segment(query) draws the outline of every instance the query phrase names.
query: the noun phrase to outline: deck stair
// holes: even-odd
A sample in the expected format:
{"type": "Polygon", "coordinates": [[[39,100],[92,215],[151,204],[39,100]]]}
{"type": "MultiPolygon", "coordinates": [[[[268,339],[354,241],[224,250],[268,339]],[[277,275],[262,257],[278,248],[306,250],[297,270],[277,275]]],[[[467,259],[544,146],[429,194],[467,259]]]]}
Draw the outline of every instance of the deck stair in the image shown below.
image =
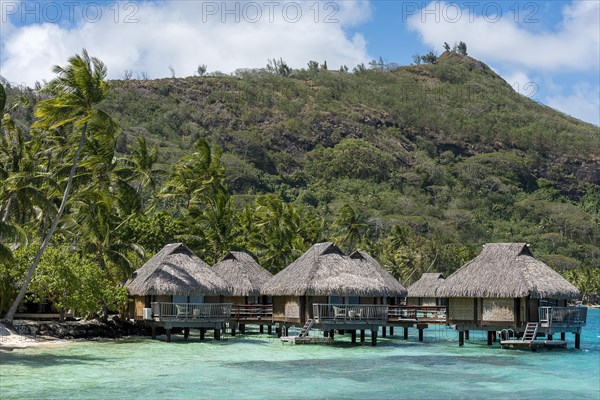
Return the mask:
{"type": "Polygon", "coordinates": [[[307,337],[309,334],[310,329],[311,329],[314,324],[314,320],[312,319],[308,319],[304,325],[299,335],[299,337],[307,337]]]}
{"type": "Polygon", "coordinates": [[[536,339],[536,337],[538,329],[539,324],[536,322],[528,322],[522,338],[522,341],[531,341],[536,339]]]}

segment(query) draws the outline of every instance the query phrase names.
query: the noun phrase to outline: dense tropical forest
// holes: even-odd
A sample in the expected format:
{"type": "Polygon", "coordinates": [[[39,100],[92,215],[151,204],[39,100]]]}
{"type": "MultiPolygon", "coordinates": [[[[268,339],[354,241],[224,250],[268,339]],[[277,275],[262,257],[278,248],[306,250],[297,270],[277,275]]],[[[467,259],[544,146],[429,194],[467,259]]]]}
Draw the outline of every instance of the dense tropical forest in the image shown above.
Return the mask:
{"type": "Polygon", "coordinates": [[[123,308],[127,297],[121,285],[137,267],[168,243],[182,240],[208,263],[214,263],[230,249],[246,250],[271,272],[278,272],[317,241],[336,241],[345,251],[366,250],[406,286],[428,271],[449,274],[480,252],[482,243],[498,241],[530,242],[534,254],[578,286],[588,300],[598,301],[600,286],[600,129],[555,111],[518,92],[483,63],[467,56],[465,52],[449,51],[402,68],[379,61],[333,71],[312,60],[304,70],[293,70],[282,60],[270,60],[265,69],[206,73],[206,66],[199,67],[197,77],[135,80],[127,70],[123,80],[106,81],[106,67],[84,51],[56,69],[56,78],[33,88],[16,87],[2,79],[0,90],[1,137],[0,156],[0,313],[7,312],[20,290],[31,300],[48,299],[59,309],[86,316],[123,308]]]}

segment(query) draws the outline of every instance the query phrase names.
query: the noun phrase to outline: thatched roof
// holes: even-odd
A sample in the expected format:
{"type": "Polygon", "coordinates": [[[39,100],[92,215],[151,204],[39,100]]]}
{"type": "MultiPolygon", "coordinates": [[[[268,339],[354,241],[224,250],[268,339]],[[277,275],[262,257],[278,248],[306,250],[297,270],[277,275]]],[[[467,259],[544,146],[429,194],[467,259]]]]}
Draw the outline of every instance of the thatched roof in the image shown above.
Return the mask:
{"type": "Polygon", "coordinates": [[[216,273],[233,287],[233,296],[255,296],[260,295],[260,290],[263,284],[272,277],[272,274],[263,268],[249,255],[243,252],[229,252],[220,262],[213,266],[213,271],[216,273]]]}
{"type": "Polygon", "coordinates": [[[493,243],[485,245],[481,254],[466,264],[447,278],[440,286],[436,293],[437,297],[468,297],[491,298],[514,298],[530,296],[534,298],[561,299],[571,299],[578,298],[580,294],[577,288],[555,271],[542,262],[533,257],[526,243],[493,243]]]}
{"type": "Polygon", "coordinates": [[[444,280],[442,273],[423,273],[420,279],[415,282],[407,288],[408,293],[407,297],[416,298],[435,298],[437,289],[444,280]]]}
{"type": "Polygon", "coordinates": [[[228,283],[214,272],[207,264],[198,257],[186,246],[181,242],[167,245],[135,272],[133,278],[125,284],[131,295],[231,295],[232,289],[228,283]]]}
{"type": "Polygon", "coordinates": [[[381,268],[374,259],[365,253],[352,257],[347,256],[333,243],[327,242],[313,245],[308,251],[268,281],[262,288],[263,295],[282,295],[299,296],[308,295],[361,296],[365,297],[394,296],[405,296],[406,290],[391,275],[381,268]]]}

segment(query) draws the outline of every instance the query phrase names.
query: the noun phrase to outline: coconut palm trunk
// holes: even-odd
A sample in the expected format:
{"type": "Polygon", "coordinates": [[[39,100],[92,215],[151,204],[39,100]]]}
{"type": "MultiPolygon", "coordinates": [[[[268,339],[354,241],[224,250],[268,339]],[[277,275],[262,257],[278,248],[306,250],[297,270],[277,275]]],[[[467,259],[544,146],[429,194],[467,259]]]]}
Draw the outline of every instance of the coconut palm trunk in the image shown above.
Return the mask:
{"type": "Polygon", "coordinates": [[[87,122],[85,122],[82,128],[79,144],[73,160],[73,163],[58,211],[39,249],[16,298],[11,307],[5,316],[4,321],[6,325],[12,326],[15,314],[26,293],[28,286],[32,279],[36,269],[42,257],[44,252],[50,241],[56,229],[64,211],[69,197],[75,173],[77,168],[80,155],[85,142],[87,127],[87,122]]]}
{"type": "Polygon", "coordinates": [[[59,75],[51,81],[46,88],[53,96],[38,103],[36,109],[37,120],[32,127],[48,131],[67,127],[64,132],[71,132],[71,126],[74,133],[77,128],[81,128],[78,147],[73,158],[73,162],[63,195],[59,209],[48,230],[15,300],[5,317],[3,321],[11,326],[17,309],[25,294],[46,249],[49,244],[63,214],[72,189],[73,181],[85,142],[87,131],[92,128],[88,123],[93,120],[96,130],[100,126],[110,129],[115,125],[108,115],[95,107],[100,102],[108,95],[108,85],[104,80],[107,73],[106,67],[99,59],[89,56],[85,48],[81,55],[77,55],[69,59],[68,65],[64,67],[55,66],[53,70],[59,75]]]}

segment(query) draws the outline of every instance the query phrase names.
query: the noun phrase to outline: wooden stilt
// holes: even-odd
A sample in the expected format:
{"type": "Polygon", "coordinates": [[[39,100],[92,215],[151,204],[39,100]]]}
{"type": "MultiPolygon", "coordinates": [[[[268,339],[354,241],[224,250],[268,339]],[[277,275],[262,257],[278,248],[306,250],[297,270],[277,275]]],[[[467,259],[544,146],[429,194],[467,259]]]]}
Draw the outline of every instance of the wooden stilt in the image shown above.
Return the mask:
{"type": "Polygon", "coordinates": [[[264,325],[261,324],[259,327],[259,333],[262,334],[264,333],[264,325]]]}
{"type": "Polygon", "coordinates": [[[465,330],[464,333],[464,340],[469,340],[469,330],[465,330]]]}
{"type": "Polygon", "coordinates": [[[214,329],[214,339],[216,340],[220,340],[221,336],[221,329],[214,329]]]}
{"type": "Polygon", "coordinates": [[[352,330],[351,333],[351,341],[352,343],[356,343],[356,330],[352,330]]]}
{"type": "Polygon", "coordinates": [[[492,345],[493,338],[492,333],[494,332],[490,331],[487,331],[487,344],[488,346],[492,345]]]}
{"type": "Polygon", "coordinates": [[[459,346],[464,346],[465,336],[465,331],[459,331],[459,346]]]}
{"type": "Polygon", "coordinates": [[[171,329],[166,329],[166,342],[171,342],[171,329]]]}
{"type": "Polygon", "coordinates": [[[360,342],[363,343],[365,342],[365,330],[363,329],[364,330],[360,330],[360,342]]]}
{"type": "Polygon", "coordinates": [[[575,347],[576,349],[580,349],[580,333],[575,333],[575,347]]]}
{"type": "Polygon", "coordinates": [[[204,340],[205,338],[206,328],[200,328],[200,340],[204,340]]]}
{"type": "Polygon", "coordinates": [[[403,329],[403,338],[404,340],[408,340],[409,335],[409,331],[408,326],[404,326],[403,329]]]}
{"type": "Polygon", "coordinates": [[[383,338],[387,337],[387,330],[386,326],[382,326],[382,337],[385,337],[383,338]]]}
{"type": "Polygon", "coordinates": [[[154,325],[152,325],[152,339],[154,339],[155,341],[156,337],[156,326],[154,325]]]}
{"type": "Polygon", "coordinates": [[[392,336],[394,335],[394,328],[395,327],[391,326],[389,328],[389,335],[392,336]]]}
{"type": "Polygon", "coordinates": [[[371,344],[372,346],[376,346],[377,344],[377,330],[371,330],[371,344]]]}
{"type": "Polygon", "coordinates": [[[334,338],[334,331],[332,328],[329,332],[329,336],[331,339],[332,341],[334,338]]]}
{"type": "Polygon", "coordinates": [[[329,331],[328,330],[325,330],[323,331],[323,335],[326,339],[329,335],[329,331]]]}
{"type": "Polygon", "coordinates": [[[565,341],[566,339],[566,334],[565,332],[561,332],[561,340],[565,341]]]}
{"type": "Polygon", "coordinates": [[[423,328],[419,328],[418,331],[418,338],[419,342],[423,342],[423,338],[424,330],[423,328]]]}
{"type": "Polygon", "coordinates": [[[235,325],[232,325],[231,330],[231,336],[236,336],[236,330],[235,325]]]}
{"type": "Polygon", "coordinates": [[[269,335],[272,334],[272,326],[270,325],[268,325],[267,330],[267,332],[269,335]]]}
{"type": "Polygon", "coordinates": [[[186,339],[186,341],[189,337],[189,333],[190,329],[191,328],[187,327],[185,328],[184,329],[184,339],[186,339]]]}
{"type": "Polygon", "coordinates": [[[245,334],[245,324],[240,324],[239,326],[240,332],[241,334],[245,334]]]}
{"type": "Polygon", "coordinates": [[[345,331],[343,330],[338,330],[338,334],[343,335],[345,334],[345,331]]]}
{"type": "Polygon", "coordinates": [[[547,336],[547,340],[553,340],[553,334],[548,334],[547,336]]]}
{"type": "Polygon", "coordinates": [[[492,331],[492,342],[496,342],[497,340],[497,333],[496,331],[492,331]]]}

